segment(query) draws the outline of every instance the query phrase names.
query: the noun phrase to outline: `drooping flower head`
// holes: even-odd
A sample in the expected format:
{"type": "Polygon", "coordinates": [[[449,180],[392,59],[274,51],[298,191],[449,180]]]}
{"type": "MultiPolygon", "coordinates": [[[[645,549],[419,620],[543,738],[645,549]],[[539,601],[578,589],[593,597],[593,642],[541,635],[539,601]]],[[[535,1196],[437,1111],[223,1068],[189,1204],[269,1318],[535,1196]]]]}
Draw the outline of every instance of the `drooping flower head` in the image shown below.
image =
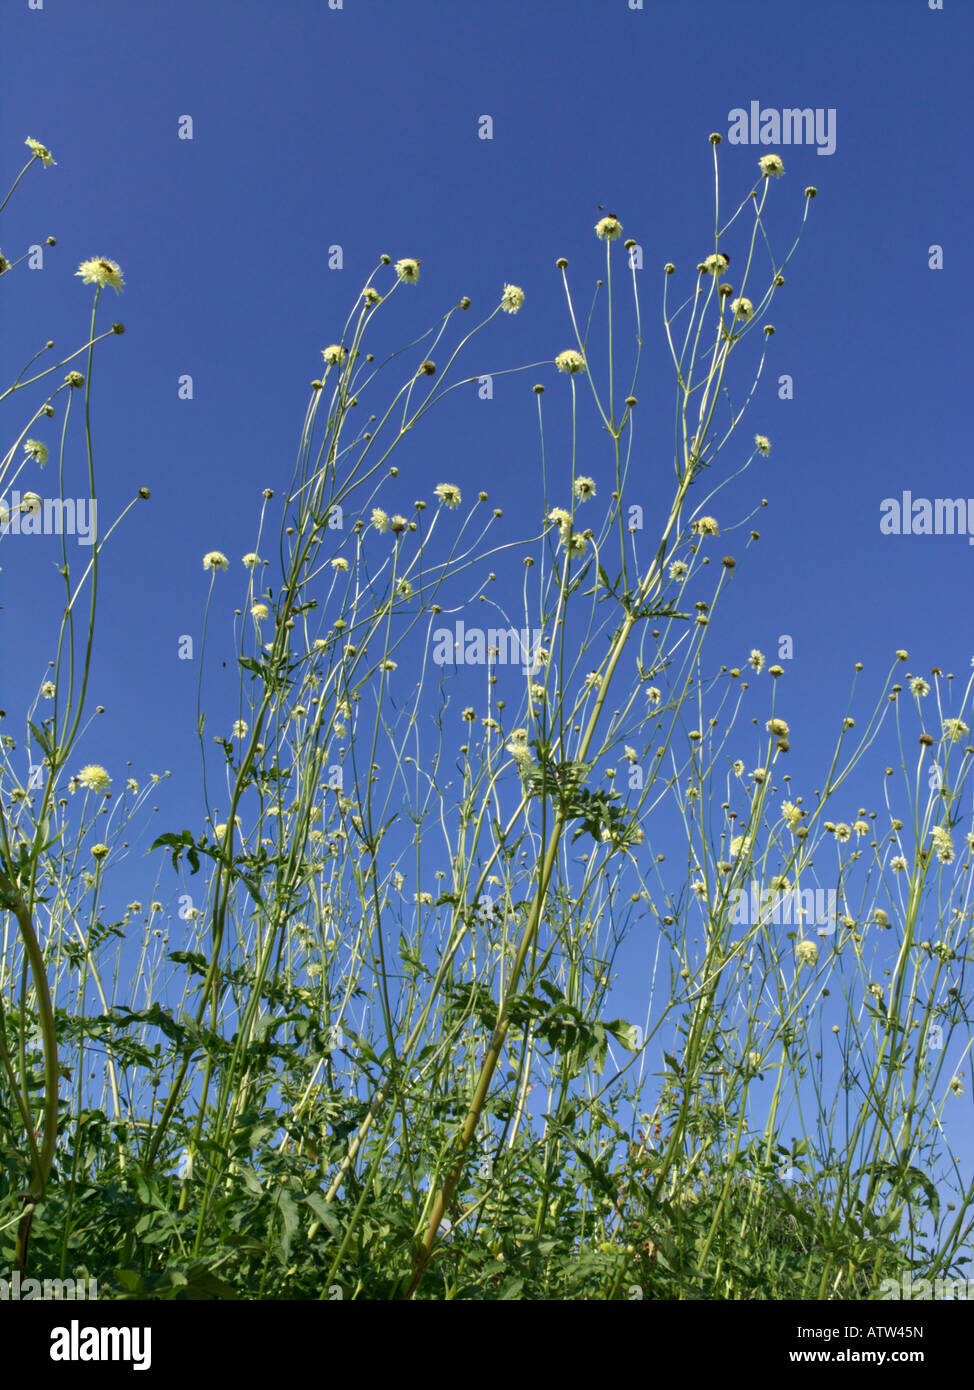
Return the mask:
{"type": "Polygon", "coordinates": [[[513,314],[518,312],[524,301],[524,291],[520,287],[505,283],[501,301],[501,309],[505,312],[513,314]]]}
{"type": "Polygon", "coordinates": [[[814,941],[806,940],[802,940],[796,945],[795,952],[796,960],[799,966],[806,965],[810,967],[814,966],[818,960],[818,949],[817,945],[814,941]]]}
{"type": "Polygon", "coordinates": [[[569,349],[558,354],[554,360],[558,370],[569,374],[574,374],[584,370],[586,365],[583,355],[577,351],[569,349]]]}
{"type": "Polygon", "coordinates": [[[759,158],[759,164],[763,177],[779,177],[785,172],[783,163],[780,157],[774,154],[770,154],[759,158]]]}
{"type": "Polygon", "coordinates": [[[47,167],[55,163],[49,149],[40,142],[28,136],[25,142],[35,156],[41,159],[43,167],[47,167]]]}

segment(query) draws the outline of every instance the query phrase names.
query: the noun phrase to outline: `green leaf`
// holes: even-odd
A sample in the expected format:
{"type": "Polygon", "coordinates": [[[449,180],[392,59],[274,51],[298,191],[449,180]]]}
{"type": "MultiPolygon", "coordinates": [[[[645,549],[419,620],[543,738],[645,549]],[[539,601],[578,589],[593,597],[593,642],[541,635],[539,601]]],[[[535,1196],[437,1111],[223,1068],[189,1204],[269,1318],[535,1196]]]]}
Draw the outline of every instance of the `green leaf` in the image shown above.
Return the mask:
{"type": "Polygon", "coordinates": [[[639,1039],[639,1032],[636,1026],[621,1019],[604,1023],[605,1030],[630,1052],[637,1052],[640,1046],[639,1039]]]}
{"type": "Polygon", "coordinates": [[[318,1192],[314,1192],[307,1195],[304,1200],[333,1237],[338,1238],[342,1235],[342,1226],[332,1205],[326,1202],[322,1194],[318,1192]]]}

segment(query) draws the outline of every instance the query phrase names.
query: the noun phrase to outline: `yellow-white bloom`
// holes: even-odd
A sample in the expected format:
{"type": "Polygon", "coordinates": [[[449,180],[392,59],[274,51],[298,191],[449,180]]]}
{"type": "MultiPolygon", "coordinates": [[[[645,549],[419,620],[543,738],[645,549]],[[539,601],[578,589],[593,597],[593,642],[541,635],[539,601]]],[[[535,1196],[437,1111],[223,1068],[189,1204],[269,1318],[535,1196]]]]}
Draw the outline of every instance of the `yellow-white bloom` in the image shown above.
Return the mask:
{"type": "Polygon", "coordinates": [[[49,149],[40,142],[30,137],[25,140],[25,145],[30,148],[33,154],[41,159],[43,167],[47,167],[55,163],[49,149]]]}
{"type": "Polygon", "coordinates": [[[606,216],[598,221],[595,225],[595,230],[597,235],[600,239],[611,240],[615,240],[620,236],[623,229],[620,221],[615,216],[606,216]]]}
{"type": "Polygon", "coordinates": [[[454,485],[445,483],[440,483],[434,489],[434,494],[448,507],[453,509],[459,506],[462,500],[462,496],[459,488],[454,485]]]}
{"type": "Polygon", "coordinates": [[[505,283],[501,301],[501,309],[505,312],[513,314],[518,312],[524,301],[524,291],[520,287],[505,283]]]}
{"type": "Polygon", "coordinates": [[[570,374],[574,374],[584,370],[586,365],[583,355],[576,350],[566,350],[556,355],[555,364],[558,370],[570,374]]]}
{"type": "Polygon", "coordinates": [[[124,286],[124,281],[118,263],[103,257],[89,259],[81,263],[76,275],[81,277],[85,284],[94,284],[100,288],[111,287],[117,292],[121,291],[124,286]]]}
{"type": "Polygon", "coordinates": [[[105,768],[100,765],[91,764],[84,766],[77,775],[77,780],[82,786],[97,792],[108,792],[111,780],[105,768]]]}

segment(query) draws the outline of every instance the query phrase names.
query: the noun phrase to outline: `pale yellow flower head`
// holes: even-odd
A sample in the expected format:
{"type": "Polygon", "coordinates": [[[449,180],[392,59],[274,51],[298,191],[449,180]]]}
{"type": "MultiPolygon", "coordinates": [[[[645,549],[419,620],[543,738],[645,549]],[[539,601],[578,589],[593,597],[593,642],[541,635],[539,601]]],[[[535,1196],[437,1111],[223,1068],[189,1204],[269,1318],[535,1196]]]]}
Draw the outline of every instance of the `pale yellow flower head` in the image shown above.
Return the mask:
{"type": "Polygon", "coordinates": [[[111,779],[105,768],[100,765],[91,764],[84,766],[77,775],[77,780],[82,786],[97,792],[107,792],[110,787],[111,779]]]}
{"type": "Polygon", "coordinates": [[[558,354],[554,360],[558,370],[568,374],[575,374],[584,370],[586,366],[584,357],[580,352],[569,349],[558,354]]]}
{"type": "Polygon", "coordinates": [[[228,561],[226,556],[222,552],[216,551],[206,552],[203,558],[203,565],[204,569],[214,570],[219,569],[224,570],[228,570],[228,561]]]}
{"type": "Polygon", "coordinates": [[[620,236],[623,229],[620,221],[615,216],[606,216],[598,221],[595,225],[595,230],[598,237],[605,240],[615,240],[620,236]]]}
{"type": "Polygon", "coordinates": [[[55,163],[49,149],[40,142],[30,137],[25,140],[25,145],[30,148],[33,154],[41,159],[43,167],[47,167],[55,163]]]}
{"type": "Polygon", "coordinates": [[[434,494],[449,508],[453,509],[459,506],[462,500],[461,490],[453,484],[441,483],[434,488],[434,494]]]}
{"type": "Polygon", "coordinates": [[[505,284],[501,300],[501,309],[505,312],[513,314],[518,312],[524,301],[524,291],[520,287],[510,284],[505,284]]]}
{"type": "Polygon", "coordinates": [[[818,962],[818,945],[812,940],[802,940],[796,945],[795,952],[796,960],[799,966],[805,965],[812,967],[818,962]]]}
{"type": "Polygon", "coordinates": [[[113,288],[116,292],[120,292],[124,286],[124,282],[119,265],[113,261],[103,257],[89,259],[81,263],[76,275],[82,277],[83,283],[96,285],[100,288],[109,287],[113,288]]]}

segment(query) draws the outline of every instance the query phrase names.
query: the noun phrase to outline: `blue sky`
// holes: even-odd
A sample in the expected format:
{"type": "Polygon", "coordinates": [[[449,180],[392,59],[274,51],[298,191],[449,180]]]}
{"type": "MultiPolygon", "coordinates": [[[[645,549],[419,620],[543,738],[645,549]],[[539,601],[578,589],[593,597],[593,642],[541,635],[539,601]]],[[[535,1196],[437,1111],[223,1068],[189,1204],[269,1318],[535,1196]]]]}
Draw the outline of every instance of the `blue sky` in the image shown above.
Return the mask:
{"type": "MultiPolygon", "coordinates": [[[[174,772],[161,797],[163,829],[199,821],[194,664],[177,660],[178,636],[198,632],[208,580],[199,561],[213,547],[235,558],[252,547],[261,488],[286,484],[310,381],[380,253],[422,257],[421,281],[392,307],[392,337],[427,325],[464,293],[488,312],[506,280],[525,288],[522,313],[493,323],[479,351],[488,371],[551,359],[572,342],[555,257],[566,255],[580,291],[600,270],[592,227],[602,203],[643,247],[645,463],[648,503],[666,452],[672,394],[658,311],[664,261],[688,272],[711,247],[711,130],[726,133],[732,108],[834,108],[836,149],[782,148],[787,174],[772,188],[782,245],[800,215],[805,184],[820,191],[775,314],[776,338],[749,420],[774,446],[741,483],[739,515],[764,496],[760,543],[739,566],[709,656],[738,663],[754,645],[774,659],[782,633],[795,643],[785,688],[794,741],[792,772],[817,784],[843,713],[854,660],[864,662],[863,691],[878,693],[896,647],[907,648],[912,672],[938,665],[966,684],[974,646],[968,614],[974,553],[965,536],[882,536],[879,504],[889,496],[973,496],[968,435],[970,279],[963,258],[971,217],[969,74],[974,8],[955,0],[932,12],[926,0],[649,0],[636,12],[623,0],[496,0],[479,5],[411,0],[302,0],[148,4],[7,0],[1,68],[5,168],[16,173],[27,134],[50,145],[58,167],[33,171],[5,213],[0,244],[7,255],[55,234],[43,271],[10,276],[0,348],[5,381],[38,334],[68,345],[81,337],[90,299],[73,273],[80,259],[103,254],[121,263],[127,288],[103,308],[127,328],[99,348],[94,426],[102,514],[113,516],[142,484],[153,490],[106,549],[92,699],[108,710],[84,742],[83,760],[174,772]],[[178,378],[193,375],[194,400],[178,399],[178,378]],[[776,380],[791,375],[795,398],[778,400],[776,380]],[[344,269],[327,268],[331,245],[343,247],[344,269]],[[482,115],[493,118],[493,139],[477,138],[482,115]],[[183,115],[193,118],[193,140],[177,138],[183,115]],[[932,245],[943,247],[943,269],[928,267],[932,245]]],[[[557,384],[550,364],[527,376],[500,377],[491,403],[470,398],[452,414],[461,438],[412,455],[408,493],[420,496],[445,476],[536,525],[533,379],[557,384]]],[[[0,575],[0,696],[15,711],[42,676],[53,633],[44,603],[53,552],[7,538],[0,575]]],[[[720,146],[722,187],[743,195],[768,148],[725,142],[720,146]]],[[[231,699],[236,686],[229,625],[215,629],[207,679],[212,704],[231,699]]],[[[224,613],[244,598],[240,567],[222,577],[224,613]]]]}

